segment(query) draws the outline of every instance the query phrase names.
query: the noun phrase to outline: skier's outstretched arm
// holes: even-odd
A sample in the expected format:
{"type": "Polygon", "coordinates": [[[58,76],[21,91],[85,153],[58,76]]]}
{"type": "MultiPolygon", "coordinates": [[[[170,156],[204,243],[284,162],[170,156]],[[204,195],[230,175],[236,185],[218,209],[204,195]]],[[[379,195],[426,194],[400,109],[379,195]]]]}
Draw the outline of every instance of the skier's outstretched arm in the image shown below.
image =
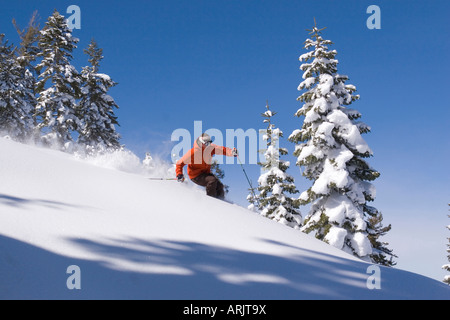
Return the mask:
{"type": "Polygon", "coordinates": [[[232,148],[222,147],[224,146],[212,145],[214,146],[214,150],[216,155],[225,155],[229,157],[237,157],[238,153],[236,148],[230,149],[232,148]]]}

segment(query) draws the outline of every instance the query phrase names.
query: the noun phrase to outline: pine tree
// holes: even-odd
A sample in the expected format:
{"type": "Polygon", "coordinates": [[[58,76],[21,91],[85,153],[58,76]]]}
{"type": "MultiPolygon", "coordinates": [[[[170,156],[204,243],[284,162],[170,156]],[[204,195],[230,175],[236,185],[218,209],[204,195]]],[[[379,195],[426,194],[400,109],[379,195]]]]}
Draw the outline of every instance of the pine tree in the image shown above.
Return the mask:
{"type": "Polygon", "coordinates": [[[387,266],[395,266],[396,264],[392,259],[398,256],[394,254],[392,249],[387,248],[388,243],[379,241],[379,238],[384,235],[391,230],[391,225],[384,228],[382,224],[383,218],[382,214],[372,207],[371,209],[374,213],[373,217],[370,214],[367,223],[368,238],[372,246],[373,251],[371,255],[372,261],[377,264],[387,266]]]}
{"type": "Polygon", "coordinates": [[[24,90],[30,93],[26,96],[28,104],[33,107],[29,116],[33,117],[33,130],[30,130],[30,135],[34,135],[34,140],[37,141],[40,137],[39,133],[33,131],[37,125],[36,119],[34,116],[34,110],[37,104],[36,94],[37,72],[33,63],[36,61],[39,52],[38,43],[40,35],[40,27],[38,21],[38,12],[34,11],[26,29],[21,29],[14,18],[12,22],[20,38],[21,42],[17,52],[17,60],[22,69],[24,80],[26,78],[24,90]]]}
{"type": "Polygon", "coordinates": [[[0,130],[8,134],[12,139],[20,141],[26,140],[33,127],[32,116],[33,105],[29,102],[33,100],[33,92],[30,90],[32,75],[18,63],[13,46],[4,41],[4,36],[2,33],[0,36],[0,130]]]}
{"type": "Polygon", "coordinates": [[[40,33],[39,43],[38,41],[39,51],[38,56],[42,57],[42,61],[35,67],[39,74],[39,80],[36,85],[36,91],[38,94],[36,111],[36,115],[38,119],[38,129],[43,131],[43,141],[49,144],[54,144],[61,149],[66,148],[65,144],[73,141],[72,133],[77,131],[79,124],[79,120],[77,116],[76,109],[77,105],[76,101],[80,94],[80,77],[74,66],[70,63],[72,59],[72,53],[76,46],[79,40],[72,36],[72,32],[69,28],[64,17],[55,10],[53,14],[48,19],[43,29],[40,33]]]}
{"type": "Polygon", "coordinates": [[[117,117],[114,114],[114,109],[118,107],[115,101],[108,93],[109,89],[117,85],[107,74],[98,73],[100,61],[103,59],[102,50],[93,39],[89,46],[84,51],[89,57],[90,67],[84,67],[81,74],[83,81],[81,99],[79,103],[79,115],[82,124],[79,134],[78,142],[86,147],[89,154],[122,148],[119,142],[120,136],[116,131],[115,125],[118,125],[117,117]]]}
{"type": "MultiPolygon", "coordinates": [[[[225,173],[220,166],[218,160],[216,159],[214,159],[211,164],[211,172],[221,181],[224,179],[225,175],[225,173]]],[[[224,189],[226,195],[229,191],[229,186],[224,184],[224,189]]]]}
{"type": "Polygon", "coordinates": [[[310,32],[311,37],[305,41],[305,49],[310,51],[300,56],[300,61],[306,62],[301,65],[303,80],[299,86],[298,91],[307,90],[297,99],[304,103],[295,115],[305,117],[301,130],[295,130],[288,139],[296,144],[294,155],[297,157],[297,165],[305,168],[302,174],[314,183],[311,188],[301,194],[299,199],[303,205],[311,203],[310,211],[305,220],[302,230],[308,233],[314,232],[317,238],[365,260],[392,266],[392,260],[387,260],[385,255],[392,255],[392,251],[386,248],[384,243],[379,242],[378,238],[389,230],[390,226],[384,229],[381,225],[382,216],[380,212],[366,203],[375,199],[375,187],[369,182],[379,177],[380,173],[370,167],[364,159],[372,156],[372,152],[360,134],[370,132],[368,125],[357,121],[362,115],[357,111],[346,107],[360,98],[355,93],[355,86],[347,84],[348,76],[337,74],[336,50],[329,50],[327,46],[333,43],[321,37],[322,30],[314,26],[310,32]]]}
{"type": "MultiPolygon", "coordinates": [[[[447,245],[447,258],[449,262],[449,264],[442,266],[443,269],[450,272],[450,241],[450,237],[446,239],[449,240],[449,242],[447,245]]],[[[446,275],[448,276],[445,276],[443,282],[450,285],[450,275],[446,275]]],[[[449,226],[448,224],[447,229],[450,230],[450,225],[449,226]]],[[[448,217],[450,218],[450,214],[448,217]]],[[[449,205],[450,207],[450,204],[449,205]]]]}
{"type": "Polygon", "coordinates": [[[248,209],[255,212],[258,212],[259,208],[259,202],[258,197],[256,194],[256,192],[257,188],[249,188],[248,191],[250,192],[247,197],[246,199],[250,204],[248,205],[248,209]]]}
{"type": "Polygon", "coordinates": [[[146,154],[145,158],[142,163],[144,167],[144,168],[152,170],[155,166],[155,163],[152,156],[151,156],[150,152],[146,152],[146,154]]]}
{"type": "Polygon", "coordinates": [[[293,177],[286,173],[290,163],[280,159],[280,155],[287,155],[288,151],[284,148],[279,148],[279,138],[283,136],[283,132],[272,123],[271,119],[276,113],[271,111],[268,104],[265,112],[261,115],[265,118],[263,122],[268,124],[267,129],[263,138],[267,143],[267,148],[264,153],[265,162],[258,164],[263,167],[263,172],[258,180],[258,188],[259,194],[254,196],[257,199],[250,199],[257,203],[257,207],[261,211],[261,215],[296,229],[300,229],[302,220],[299,210],[299,202],[286,194],[296,194],[298,191],[295,186],[293,177]]]}
{"type": "Polygon", "coordinates": [[[38,13],[36,10],[32,15],[28,24],[27,28],[21,29],[14,18],[12,22],[19,36],[21,41],[20,46],[17,53],[19,63],[22,67],[27,68],[34,74],[36,73],[32,64],[36,59],[39,52],[39,48],[37,44],[39,40],[40,34],[40,27],[38,21],[38,13]]]}

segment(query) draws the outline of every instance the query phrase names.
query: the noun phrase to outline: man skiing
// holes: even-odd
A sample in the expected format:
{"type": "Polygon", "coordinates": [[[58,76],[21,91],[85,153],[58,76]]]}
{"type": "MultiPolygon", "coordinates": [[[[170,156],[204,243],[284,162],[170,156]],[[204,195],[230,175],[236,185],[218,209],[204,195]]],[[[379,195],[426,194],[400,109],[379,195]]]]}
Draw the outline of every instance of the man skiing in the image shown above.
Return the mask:
{"type": "Polygon", "coordinates": [[[192,149],[185,154],[176,164],[176,172],[178,182],[184,182],[183,168],[187,164],[187,172],[191,181],[200,186],[206,187],[207,195],[220,199],[224,199],[225,194],[223,185],[215,175],[211,173],[212,156],[217,155],[225,155],[231,157],[237,157],[238,155],[236,148],[232,149],[212,144],[211,138],[208,134],[204,133],[198,138],[197,138],[192,149]]]}

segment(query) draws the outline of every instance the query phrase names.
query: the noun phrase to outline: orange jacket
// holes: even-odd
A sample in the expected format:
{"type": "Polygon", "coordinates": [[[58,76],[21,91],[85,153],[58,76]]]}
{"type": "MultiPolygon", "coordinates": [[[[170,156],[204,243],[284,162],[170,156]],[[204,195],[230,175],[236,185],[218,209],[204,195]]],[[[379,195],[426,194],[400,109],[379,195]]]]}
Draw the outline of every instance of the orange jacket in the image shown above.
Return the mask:
{"type": "Polygon", "coordinates": [[[176,176],[183,174],[183,169],[186,164],[187,166],[187,172],[191,180],[202,173],[210,173],[212,158],[213,155],[221,155],[232,156],[232,149],[212,144],[208,146],[199,145],[196,140],[193,148],[184,155],[176,164],[176,176]]]}

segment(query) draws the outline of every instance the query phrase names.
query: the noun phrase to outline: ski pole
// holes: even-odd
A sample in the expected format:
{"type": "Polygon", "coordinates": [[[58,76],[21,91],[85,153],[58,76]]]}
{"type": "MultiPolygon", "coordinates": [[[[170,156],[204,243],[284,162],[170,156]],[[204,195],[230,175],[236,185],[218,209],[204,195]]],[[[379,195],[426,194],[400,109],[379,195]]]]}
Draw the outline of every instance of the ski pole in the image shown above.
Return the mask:
{"type": "Polygon", "coordinates": [[[252,185],[249,178],[248,177],[248,176],[240,159],[238,155],[237,157],[238,161],[239,162],[244,173],[249,184],[251,193],[252,193],[253,198],[255,198],[254,189],[252,186],[252,185]]]}
{"type": "Polygon", "coordinates": [[[156,180],[160,181],[167,180],[173,181],[171,180],[178,180],[175,178],[147,178],[150,180],[156,180]]]}

